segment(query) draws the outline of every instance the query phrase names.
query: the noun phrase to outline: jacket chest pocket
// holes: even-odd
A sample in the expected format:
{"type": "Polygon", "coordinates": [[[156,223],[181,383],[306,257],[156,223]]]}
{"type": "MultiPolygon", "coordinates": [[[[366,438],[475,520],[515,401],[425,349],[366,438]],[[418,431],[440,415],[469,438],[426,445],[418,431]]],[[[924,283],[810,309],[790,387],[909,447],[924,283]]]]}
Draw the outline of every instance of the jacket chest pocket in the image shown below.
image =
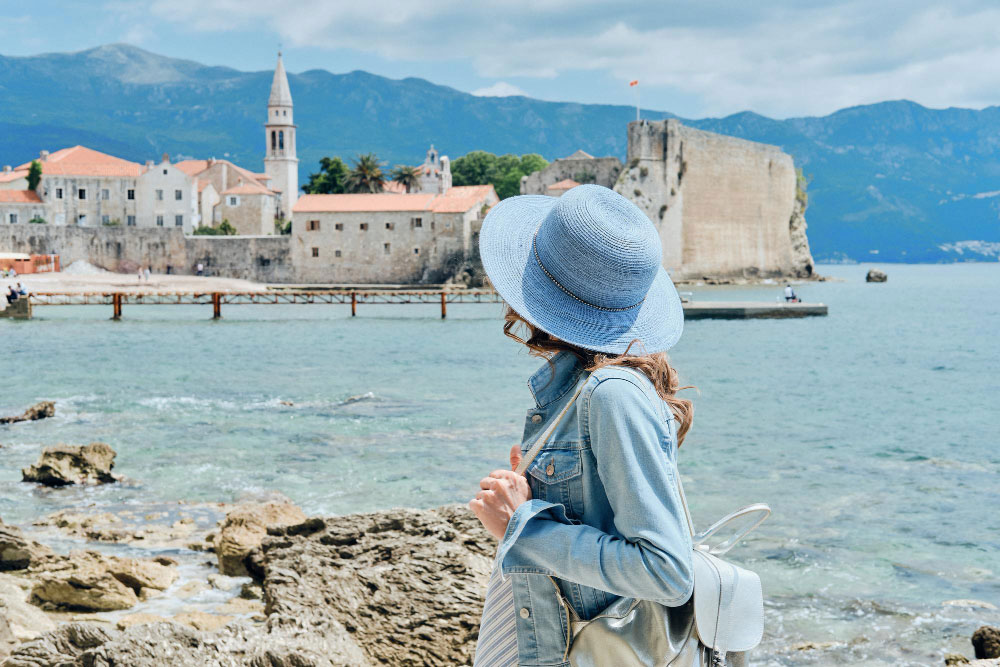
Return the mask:
{"type": "Polygon", "coordinates": [[[582,461],[580,450],[542,450],[527,470],[534,498],[564,505],[570,518],[579,520],[583,514],[582,461]]]}

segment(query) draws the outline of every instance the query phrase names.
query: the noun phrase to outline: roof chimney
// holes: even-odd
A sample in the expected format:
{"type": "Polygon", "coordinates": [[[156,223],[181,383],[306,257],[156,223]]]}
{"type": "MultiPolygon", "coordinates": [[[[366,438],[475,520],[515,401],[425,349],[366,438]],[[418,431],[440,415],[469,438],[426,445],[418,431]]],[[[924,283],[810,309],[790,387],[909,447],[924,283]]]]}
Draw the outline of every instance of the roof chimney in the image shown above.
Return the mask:
{"type": "Polygon", "coordinates": [[[11,173],[12,169],[13,168],[9,165],[4,165],[3,170],[4,173],[11,173]]]}
{"type": "Polygon", "coordinates": [[[43,162],[47,160],[49,156],[49,151],[47,150],[41,150],[40,153],[40,158],[43,162]]]}
{"type": "Polygon", "coordinates": [[[162,155],[162,162],[165,163],[169,163],[169,157],[168,153],[164,152],[162,155]]]}
{"type": "Polygon", "coordinates": [[[216,163],[216,159],[214,156],[209,158],[208,163],[210,166],[215,164],[216,163]]]}
{"type": "Polygon", "coordinates": [[[149,169],[153,167],[154,165],[154,161],[152,160],[147,160],[145,164],[146,168],[149,169]]]}

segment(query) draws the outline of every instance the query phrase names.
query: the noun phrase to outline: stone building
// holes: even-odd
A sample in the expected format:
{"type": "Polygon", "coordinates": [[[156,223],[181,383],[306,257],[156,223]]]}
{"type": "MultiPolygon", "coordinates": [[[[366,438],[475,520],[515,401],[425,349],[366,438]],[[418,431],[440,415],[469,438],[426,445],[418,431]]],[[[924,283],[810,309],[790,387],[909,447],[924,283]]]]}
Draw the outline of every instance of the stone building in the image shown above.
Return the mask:
{"type": "Polygon", "coordinates": [[[225,160],[211,159],[205,160],[187,160],[179,162],[175,165],[196,180],[198,185],[198,205],[204,225],[217,226],[225,219],[234,226],[240,235],[260,235],[273,234],[280,204],[278,194],[265,185],[269,177],[265,174],[257,174],[225,160]]]}
{"type": "Polygon", "coordinates": [[[0,223],[13,224],[27,223],[34,219],[44,219],[46,214],[45,206],[37,192],[29,190],[0,189],[0,223]]]}
{"type": "Polygon", "coordinates": [[[582,150],[578,150],[570,156],[554,160],[544,169],[522,177],[520,188],[521,194],[554,194],[547,191],[550,187],[563,181],[571,181],[577,183],[593,183],[609,188],[613,187],[622,169],[622,162],[616,157],[595,158],[582,150]]]}
{"type": "Polygon", "coordinates": [[[291,260],[301,281],[319,283],[409,283],[424,279],[456,253],[469,254],[472,250],[485,213],[498,199],[492,185],[452,187],[442,194],[378,194],[302,195],[293,211],[293,228],[291,242],[291,260]]]}
{"type": "Polygon", "coordinates": [[[444,193],[452,187],[452,176],[450,168],[450,159],[446,156],[441,156],[432,144],[426,154],[425,162],[418,167],[420,174],[418,188],[414,192],[439,194],[444,193]]]}
{"type": "Polygon", "coordinates": [[[282,217],[289,217],[298,197],[298,161],[296,151],[296,127],[293,122],[293,103],[280,51],[267,104],[267,120],[265,126],[266,151],[264,161],[266,173],[270,180],[269,188],[280,194],[281,198],[277,205],[278,214],[282,217]]]}
{"type": "Polygon", "coordinates": [[[689,128],[674,119],[659,121],[638,121],[629,123],[627,169],[621,173],[613,189],[635,202],[658,227],[663,244],[663,263],[676,279],[697,279],[705,276],[747,278],[788,276],[807,277],[813,275],[813,263],[805,236],[805,219],[796,197],[796,173],[792,158],[777,147],[689,128]]]}
{"type": "Polygon", "coordinates": [[[147,162],[145,169],[137,180],[135,195],[136,205],[136,214],[124,221],[126,226],[161,227],[170,226],[180,228],[186,233],[191,233],[200,222],[200,214],[198,204],[197,182],[175,165],[170,163],[168,155],[164,154],[160,163],[147,162]]]}

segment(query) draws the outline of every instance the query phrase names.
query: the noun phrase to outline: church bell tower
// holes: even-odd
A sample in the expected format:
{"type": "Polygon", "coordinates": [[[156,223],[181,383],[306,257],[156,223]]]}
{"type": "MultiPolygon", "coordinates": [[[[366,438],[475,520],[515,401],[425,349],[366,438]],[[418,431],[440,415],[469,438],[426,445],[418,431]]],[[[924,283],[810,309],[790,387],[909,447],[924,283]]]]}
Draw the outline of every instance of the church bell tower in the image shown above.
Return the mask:
{"type": "Polygon", "coordinates": [[[293,103],[283,62],[279,52],[267,106],[267,121],[265,125],[266,152],[264,161],[265,171],[270,178],[269,187],[281,193],[280,215],[290,219],[292,209],[298,197],[298,160],[296,154],[295,132],[296,128],[293,122],[293,103]]]}

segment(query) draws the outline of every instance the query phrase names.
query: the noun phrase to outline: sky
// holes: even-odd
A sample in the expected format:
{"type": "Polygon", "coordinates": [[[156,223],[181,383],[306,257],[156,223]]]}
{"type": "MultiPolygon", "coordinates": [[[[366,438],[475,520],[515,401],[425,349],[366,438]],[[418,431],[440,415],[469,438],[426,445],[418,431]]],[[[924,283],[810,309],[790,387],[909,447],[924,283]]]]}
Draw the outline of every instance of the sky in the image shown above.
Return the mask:
{"type": "Polygon", "coordinates": [[[122,41],[160,54],[246,70],[272,70],[279,46],[290,73],[322,68],[339,74],[358,69],[393,78],[418,77],[478,95],[522,94],[541,99],[590,103],[633,104],[690,118],[717,117],[748,110],[777,118],[826,114],[845,107],[894,99],[909,99],[927,106],[981,108],[1000,103],[1000,3],[995,0],[830,0],[824,3],[813,0],[632,0],[628,2],[577,0],[385,0],[374,2],[315,0],[0,0],[0,53],[9,57],[80,50],[122,41]]]}

